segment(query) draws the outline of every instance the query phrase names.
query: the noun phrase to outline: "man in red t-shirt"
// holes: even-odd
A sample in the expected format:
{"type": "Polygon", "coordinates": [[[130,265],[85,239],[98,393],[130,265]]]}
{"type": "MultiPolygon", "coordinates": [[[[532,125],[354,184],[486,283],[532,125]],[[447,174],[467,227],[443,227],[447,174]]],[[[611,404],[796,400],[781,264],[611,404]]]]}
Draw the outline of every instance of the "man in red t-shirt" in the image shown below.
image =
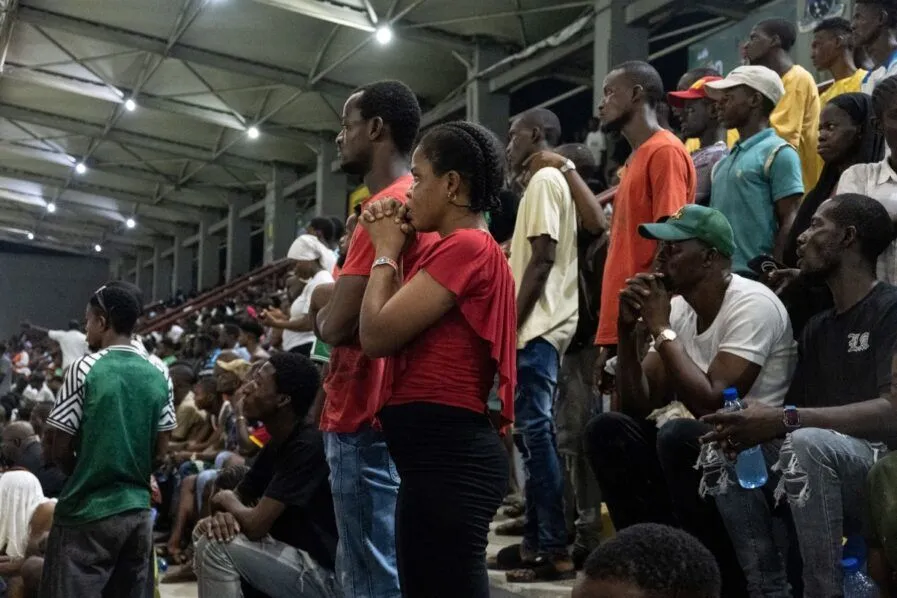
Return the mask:
{"type": "MultiPolygon", "coordinates": [[[[389,359],[370,359],[362,352],[357,336],[360,308],[375,255],[375,250],[366,231],[358,226],[353,234],[346,259],[332,292],[331,300],[319,312],[315,322],[317,337],[332,347],[329,370],[324,383],[325,400],[320,423],[323,432],[339,536],[335,570],[346,598],[397,598],[401,597],[396,562],[394,522],[399,479],[374,417],[387,399],[392,380],[389,359]]],[[[412,180],[409,170],[410,156],[420,123],[420,108],[413,92],[398,81],[381,81],[363,87],[349,97],[343,109],[341,133],[336,137],[342,169],[348,173],[362,176],[372,195],[366,202],[389,198],[404,201],[412,180]]],[[[411,272],[423,249],[431,242],[424,234],[403,255],[404,272],[411,272]]]]}

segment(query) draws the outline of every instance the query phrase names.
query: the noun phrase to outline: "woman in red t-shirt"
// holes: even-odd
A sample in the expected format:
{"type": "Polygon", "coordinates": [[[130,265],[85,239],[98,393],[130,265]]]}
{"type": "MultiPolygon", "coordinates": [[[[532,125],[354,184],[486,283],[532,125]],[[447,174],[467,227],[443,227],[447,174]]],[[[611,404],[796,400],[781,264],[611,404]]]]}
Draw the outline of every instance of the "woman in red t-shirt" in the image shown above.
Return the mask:
{"type": "Polygon", "coordinates": [[[487,129],[465,121],[436,126],[422,138],[412,157],[413,180],[406,207],[391,199],[368,205],[360,220],[377,251],[360,312],[360,341],[369,357],[394,356],[390,361],[393,379],[390,398],[379,415],[390,451],[401,478],[396,514],[397,556],[403,597],[486,598],[489,594],[485,557],[489,525],[504,497],[509,477],[507,456],[496,430],[512,421],[516,342],[516,308],[513,278],[505,256],[488,231],[484,213],[496,207],[504,176],[504,153],[496,138],[487,129]],[[407,278],[402,275],[401,253],[414,231],[439,233],[440,239],[423,254],[407,278]],[[500,404],[487,405],[488,395],[498,376],[500,404]]]}

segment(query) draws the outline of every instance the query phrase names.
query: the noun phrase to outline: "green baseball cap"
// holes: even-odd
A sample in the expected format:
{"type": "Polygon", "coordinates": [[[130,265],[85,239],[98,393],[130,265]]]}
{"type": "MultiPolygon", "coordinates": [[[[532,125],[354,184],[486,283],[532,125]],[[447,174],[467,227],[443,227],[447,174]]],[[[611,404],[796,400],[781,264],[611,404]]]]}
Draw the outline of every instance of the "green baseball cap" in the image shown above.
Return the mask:
{"type": "Polygon", "coordinates": [[[649,239],[664,241],[683,241],[691,239],[697,239],[703,241],[727,257],[731,257],[735,249],[734,234],[728,221],[722,213],[715,209],[699,205],[690,204],[683,207],[673,215],[661,218],[657,223],[643,224],[639,225],[638,230],[640,235],[649,239]]]}

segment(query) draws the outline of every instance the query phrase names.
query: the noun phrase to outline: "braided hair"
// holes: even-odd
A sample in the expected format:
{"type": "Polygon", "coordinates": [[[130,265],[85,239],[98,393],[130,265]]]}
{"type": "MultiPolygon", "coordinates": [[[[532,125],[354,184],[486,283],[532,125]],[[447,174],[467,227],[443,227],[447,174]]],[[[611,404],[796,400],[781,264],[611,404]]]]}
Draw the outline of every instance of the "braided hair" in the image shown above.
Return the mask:
{"type": "Polygon", "coordinates": [[[498,210],[501,204],[499,197],[505,178],[505,160],[503,150],[494,134],[483,126],[467,121],[457,121],[436,126],[424,135],[419,144],[419,149],[431,164],[435,175],[440,176],[450,171],[456,171],[468,185],[470,190],[470,210],[477,213],[498,210]]]}

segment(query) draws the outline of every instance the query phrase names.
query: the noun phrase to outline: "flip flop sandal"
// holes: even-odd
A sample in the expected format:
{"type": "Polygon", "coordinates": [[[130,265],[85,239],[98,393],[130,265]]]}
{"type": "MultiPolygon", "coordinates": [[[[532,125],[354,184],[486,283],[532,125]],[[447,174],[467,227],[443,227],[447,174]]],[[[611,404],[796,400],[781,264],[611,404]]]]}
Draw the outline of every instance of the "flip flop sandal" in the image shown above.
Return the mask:
{"type": "Polygon", "coordinates": [[[545,581],[556,581],[576,578],[576,570],[564,571],[559,571],[554,563],[544,557],[539,557],[532,563],[531,567],[515,569],[506,572],[506,580],[510,583],[531,583],[545,581]]]}
{"type": "Polygon", "coordinates": [[[519,543],[502,548],[494,557],[487,557],[487,568],[494,570],[505,571],[527,567],[528,563],[521,556],[520,550],[521,546],[519,543]]]}

